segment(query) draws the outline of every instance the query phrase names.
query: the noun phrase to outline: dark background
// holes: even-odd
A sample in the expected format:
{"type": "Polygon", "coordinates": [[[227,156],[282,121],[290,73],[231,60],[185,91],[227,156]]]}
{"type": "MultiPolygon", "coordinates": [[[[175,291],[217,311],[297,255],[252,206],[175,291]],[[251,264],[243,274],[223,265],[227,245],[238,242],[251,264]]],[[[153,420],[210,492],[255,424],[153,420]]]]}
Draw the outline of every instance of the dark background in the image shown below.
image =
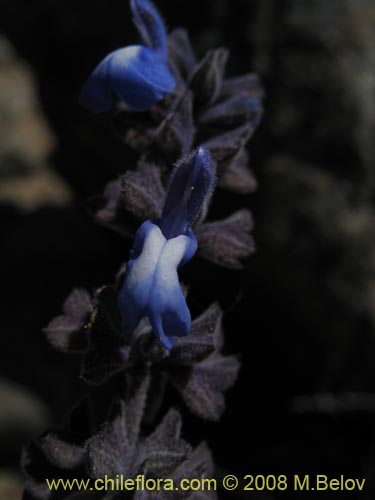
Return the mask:
{"type": "MultiPolygon", "coordinates": [[[[374,414],[375,410],[373,267],[373,173],[374,79],[370,62],[375,50],[373,24],[375,13],[371,0],[203,0],[192,2],[159,0],[158,5],[170,27],[185,26],[189,31],[198,57],[211,47],[224,46],[230,48],[229,76],[255,70],[260,75],[266,91],[264,120],[250,143],[251,163],[259,184],[257,192],[238,201],[228,196],[228,204],[248,205],[254,214],[257,251],[242,272],[228,272],[198,259],[191,272],[193,307],[219,299],[225,310],[226,352],[241,353],[243,365],[237,385],[227,395],[227,411],[219,424],[208,424],[186,415],[186,435],[193,440],[207,439],[219,467],[233,474],[323,474],[367,479],[365,493],[310,493],[309,498],[343,498],[372,500],[375,496],[374,414]]],[[[136,156],[117,139],[106,121],[80,108],[77,102],[80,87],[97,62],[111,50],[138,41],[126,0],[0,0],[0,8],[0,170],[1,277],[0,394],[0,499],[17,500],[22,481],[18,473],[20,449],[27,439],[59,420],[86,389],[79,379],[79,361],[59,354],[50,347],[40,330],[60,311],[62,302],[73,287],[82,286],[90,289],[112,281],[130,246],[117,235],[92,223],[85,209],[85,199],[103,190],[104,183],[135,164],[136,156]],[[34,121],[44,123],[36,132],[34,121]]],[[[286,498],[278,493],[252,495],[243,498],[286,498]]]]}

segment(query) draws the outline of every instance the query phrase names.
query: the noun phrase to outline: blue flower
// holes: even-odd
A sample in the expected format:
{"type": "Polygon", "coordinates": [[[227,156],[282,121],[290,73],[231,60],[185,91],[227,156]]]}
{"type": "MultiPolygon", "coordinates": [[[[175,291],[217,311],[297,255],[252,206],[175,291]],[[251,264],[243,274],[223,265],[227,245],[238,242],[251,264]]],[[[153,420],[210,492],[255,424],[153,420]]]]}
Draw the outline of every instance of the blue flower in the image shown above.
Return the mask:
{"type": "Polygon", "coordinates": [[[147,46],[139,45],[133,45],[115,50],[105,57],[94,70],[81,91],[80,103],[97,113],[107,111],[112,107],[112,91],[116,94],[120,100],[132,110],[137,111],[145,111],[162,98],[175,87],[175,80],[168,67],[167,60],[167,35],[163,21],[156,8],[150,0],[131,0],[131,7],[134,17],[134,21],[147,46]]]}
{"type": "Polygon", "coordinates": [[[177,269],[193,257],[197,248],[197,241],[191,228],[201,208],[205,198],[213,188],[214,178],[210,157],[207,150],[200,148],[194,154],[179,163],[175,170],[162,213],[160,218],[144,222],[137,231],[134,244],[126,270],[124,281],[118,296],[118,304],[122,318],[123,334],[128,337],[137,326],[142,318],[147,316],[154,331],[165,348],[170,349],[176,337],[185,336],[190,332],[191,316],[179,283],[177,269]]]}

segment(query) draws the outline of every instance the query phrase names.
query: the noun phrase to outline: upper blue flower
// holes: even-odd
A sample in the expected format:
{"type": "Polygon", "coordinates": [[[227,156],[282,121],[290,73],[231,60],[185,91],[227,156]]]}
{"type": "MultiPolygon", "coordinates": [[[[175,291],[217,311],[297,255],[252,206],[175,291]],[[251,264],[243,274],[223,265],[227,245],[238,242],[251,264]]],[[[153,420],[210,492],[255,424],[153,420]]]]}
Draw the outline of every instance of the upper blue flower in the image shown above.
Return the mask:
{"type": "Polygon", "coordinates": [[[176,337],[187,335],[190,329],[191,316],[179,283],[177,268],[193,257],[197,248],[197,242],[192,227],[205,198],[213,188],[214,178],[210,157],[207,150],[200,148],[185,160],[181,161],[175,170],[162,213],[160,218],[144,222],[137,231],[124,279],[118,298],[118,303],[122,319],[124,336],[130,335],[143,317],[147,316],[154,331],[165,348],[170,349],[176,337]]]}
{"type": "Polygon", "coordinates": [[[105,57],[94,70],[85,84],[81,92],[80,103],[96,112],[108,111],[112,106],[112,91],[116,94],[122,102],[135,111],[145,111],[162,98],[175,87],[175,80],[168,67],[167,60],[167,35],[163,21],[156,8],[150,0],[131,0],[131,7],[136,25],[141,34],[143,39],[147,46],[139,45],[133,45],[115,50],[105,57]]]}

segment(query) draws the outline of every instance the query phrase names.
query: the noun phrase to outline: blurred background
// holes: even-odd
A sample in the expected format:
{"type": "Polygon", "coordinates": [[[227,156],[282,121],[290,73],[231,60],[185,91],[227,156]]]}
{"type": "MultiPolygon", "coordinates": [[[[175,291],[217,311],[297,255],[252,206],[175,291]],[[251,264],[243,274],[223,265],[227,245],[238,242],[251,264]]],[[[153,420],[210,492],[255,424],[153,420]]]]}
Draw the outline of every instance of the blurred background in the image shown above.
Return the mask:
{"type": "MultiPolygon", "coordinates": [[[[207,439],[220,469],[235,474],[317,474],[367,479],[364,493],[339,494],[340,499],[375,499],[375,450],[374,219],[373,214],[375,108],[374,103],[375,6],[371,0],[204,0],[194,2],[158,0],[158,4],[170,28],[186,26],[199,58],[210,48],[223,45],[230,49],[229,76],[251,71],[259,73],[266,91],[264,120],[250,143],[251,163],[259,184],[255,194],[233,202],[250,207],[254,215],[257,251],[242,272],[229,272],[200,261],[192,275],[191,303],[219,299],[225,310],[226,351],[240,354],[243,365],[237,385],[227,395],[228,408],[220,424],[211,424],[186,416],[186,435],[193,440],[207,439]],[[202,272],[207,273],[203,287],[195,286],[202,272]]],[[[86,390],[79,378],[79,360],[61,355],[49,346],[41,330],[60,311],[63,300],[76,285],[90,289],[111,281],[128,252],[128,242],[92,222],[84,207],[87,198],[102,192],[104,184],[135,164],[136,155],[115,137],[107,121],[78,107],[78,92],[92,68],[110,51],[137,41],[127,0],[0,0],[0,237],[1,241],[0,430],[0,500],[19,500],[24,482],[18,466],[22,446],[28,439],[56,423],[86,390]]],[[[277,493],[248,495],[244,498],[269,500],[294,496],[277,493]]],[[[320,493],[319,499],[332,498],[332,494],[320,493]]]]}

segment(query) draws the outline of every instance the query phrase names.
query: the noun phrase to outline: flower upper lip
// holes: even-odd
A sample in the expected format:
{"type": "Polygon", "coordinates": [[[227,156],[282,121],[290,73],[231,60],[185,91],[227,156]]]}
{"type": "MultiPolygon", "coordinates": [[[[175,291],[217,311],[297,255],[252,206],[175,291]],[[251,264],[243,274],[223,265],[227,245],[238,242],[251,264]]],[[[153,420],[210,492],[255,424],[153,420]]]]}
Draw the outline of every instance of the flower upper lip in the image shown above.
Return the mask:
{"type": "Polygon", "coordinates": [[[201,147],[192,155],[188,161],[181,162],[175,170],[163,209],[161,217],[158,224],[166,238],[172,238],[179,234],[186,234],[193,224],[206,197],[212,189],[214,180],[210,157],[206,149],[201,147]]]}

